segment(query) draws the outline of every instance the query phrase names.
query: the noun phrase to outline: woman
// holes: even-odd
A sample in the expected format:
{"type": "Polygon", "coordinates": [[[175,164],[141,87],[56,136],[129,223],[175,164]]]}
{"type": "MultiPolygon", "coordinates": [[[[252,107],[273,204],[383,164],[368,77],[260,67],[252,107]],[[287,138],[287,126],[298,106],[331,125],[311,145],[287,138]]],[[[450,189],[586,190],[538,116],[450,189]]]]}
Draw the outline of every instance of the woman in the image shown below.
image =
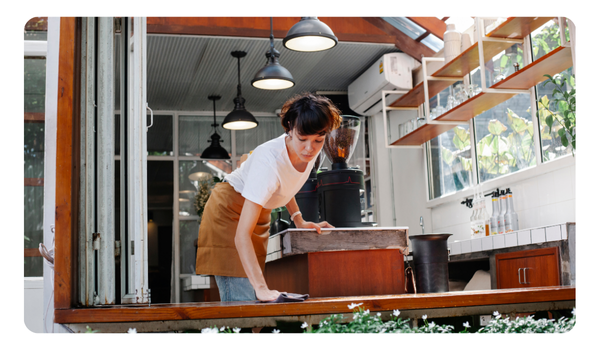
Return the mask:
{"type": "Polygon", "coordinates": [[[265,264],[271,214],[271,210],[285,205],[296,227],[314,229],[320,234],[322,228],[334,227],[326,222],[315,223],[303,220],[294,196],[306,181],[329,132],[339,127],[341,120],[340,112],[328,98],[304,93],[289,100],[284,105],[281,112],[281,121],[286,133],[257,147],[242,165],[215,186],[205,208],[199,231],[196,274],[215,275],[221,301],[259,300],[264,301],[276,300],[280,293],[267,287],[263,273],[265,264]]]}

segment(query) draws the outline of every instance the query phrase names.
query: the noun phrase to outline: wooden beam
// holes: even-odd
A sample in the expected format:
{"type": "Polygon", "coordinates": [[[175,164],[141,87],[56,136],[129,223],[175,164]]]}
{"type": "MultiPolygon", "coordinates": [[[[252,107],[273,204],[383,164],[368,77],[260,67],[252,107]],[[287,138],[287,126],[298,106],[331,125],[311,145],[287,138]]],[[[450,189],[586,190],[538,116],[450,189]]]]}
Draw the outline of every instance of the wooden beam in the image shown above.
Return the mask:
{"type": "Polygon", "coordinates": [[[33,17],[26,23],[25,27],[25,31],[46,31],[48,30],[47,25],[48,27],[48,18],[46,17],[33,17]]]}
{"type": "MultiPolygon", "coordinates": [[[[269,17],[147,17],[147,34],[177,34],[244,37],[263,38],[268,39],[270,35],[270,22],[269,17]]],[[[394,44],[395,38],[360,17],[320,17],[319,19],[330,27],[339,41],[386,43],[394,44]]],[[[273,17],[273,31],[274,37],[280,39],[284,38],[291,27],[299,21],[301,17],[273,17]]]]}
{"type": "Polygon", "coordinates": [[[76,18],[71,18],[62,17],[60,21],[59,71],[57,113],[57,143],[56,166],[55,229],[56,233],[55,238],[54,297],[55,309],[68,308],[73,305],[72,298],[75,294],[74,290],[75,286],[73,282],[75,260],[74,256],[75,246],[72,239],[74,234],[73,209],[77,202],[73,200],[77,185],[74,180],[75,175],[74,146],[74,119],[76,108],[75,90],[77,86],[76,72],[77,60],[76,18]]]}
{"type": "Polygon", "coordinates": [[[362,17],[367,21],[386,33],[395,37],[395,46],[421,63],[422,56],[428,57],[432,57],[436,52],[425,45],[414,40],[381,18],[379,17],[362,17]]]}
{"type": "Polygon", "coordinates": [[[24,122],[27,123],[44,123],[45,121],[45,113],[43,112],[25,112],[24,115],[24,122]]]}
{"type": "Polygon", "coordinates": [[[44,178],[24,178],[24,185],[25,187],[36,186],[43,186],[44,184],[44,178]]]}
{"type": "Polygon", "coordinates": [[[362,303],[361,307],[372,312],[381,312],[393,310],[424,310],[446,308],[459,308],[553,302],[575,301],[575,287],[564,286],[562,287],[546,287],[496,290],[450,292],[444,293],[388,295],[378,296],[322,298],[310,298],[304,302],[288,303],[262,303],[254,301],[240,302],[215,302],[127,306],[111,306],[103,308],[68,309],[55,311],[55,323],[73,323],[142,322],[157,321],[177,321],[211,319],[229,319],[257,317],[324,315],[349,313],[348,305],[352,303],[362,303]]]}
{"type": "Polygon", "coordinates": [[[446,29],[446,23],[443,21],[435,17],[406,17],[426,30],[428,32],[432,34],[442,40],[443,40],[443,36],[446,29]]]}
{"type": "Polygon", "coordinates": [[[24,248],[24,257],[40,257],[42,256],[38,248],[24,248]]]}

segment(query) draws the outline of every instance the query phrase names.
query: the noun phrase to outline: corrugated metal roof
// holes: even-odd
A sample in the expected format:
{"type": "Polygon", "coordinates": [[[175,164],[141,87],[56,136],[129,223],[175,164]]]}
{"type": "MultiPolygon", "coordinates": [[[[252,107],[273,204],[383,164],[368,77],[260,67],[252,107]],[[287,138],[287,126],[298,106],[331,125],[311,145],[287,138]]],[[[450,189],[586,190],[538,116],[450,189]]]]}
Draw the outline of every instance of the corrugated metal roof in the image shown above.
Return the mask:
{"type": "Polygon", "coordinates": [[[275,40],[275,47],[281,54],[279,63],[291,72],[296,82],[293,88],[276,91],[263,90],[252,87],[250,83],[257,71],[265,65],[267,60],[265,54],[269,48],[269,39],[198,36],[148,35],[147,68],[147,97],[149,105],[153,110],[207,111],[212,114],[212,102],[207,97],[212,94],[223,96],[216,104],[217,111],[231,111],[234,106],[233,100],[237,94],[237,60],[230,53],[236,50],[246,51],[248,55],[240,60],[241,72],[242,96],[246,99],[245,106],[251,112],[262,112],[271,113],[280,108],[286,99],[297,93],[305,91],[346,91],[349,84],[363,72],[376,60],[386,53],[400,51],[392,44],[380,44],[341,42],[334,48],[323,52],[305,53],[292,51],[283,47],[281,40],[275,40]]]}

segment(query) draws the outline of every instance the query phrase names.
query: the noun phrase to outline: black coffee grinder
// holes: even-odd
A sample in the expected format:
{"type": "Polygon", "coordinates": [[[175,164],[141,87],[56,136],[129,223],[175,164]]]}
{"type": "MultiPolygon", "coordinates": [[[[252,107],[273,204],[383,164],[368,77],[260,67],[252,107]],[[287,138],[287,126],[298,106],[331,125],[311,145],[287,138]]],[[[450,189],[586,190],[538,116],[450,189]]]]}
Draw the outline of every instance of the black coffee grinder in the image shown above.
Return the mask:
{"type": "Polygon", "coordinates": [[[374,223],[361,221],[361,213],[360,192],[364,190],[364,173],[359,169],[349,168],[347,163],[354,151],[359,137],[360,125],[360,118],[353,116],[343,115],[340,127],[327,135],[323,151],[332,164],[332,169],[328,171],[323,171],[317,174],[317,193],[319,200],[320,220],[328,222],[335,227],[362,227],[366,226],[373,227],[374,223]]]}

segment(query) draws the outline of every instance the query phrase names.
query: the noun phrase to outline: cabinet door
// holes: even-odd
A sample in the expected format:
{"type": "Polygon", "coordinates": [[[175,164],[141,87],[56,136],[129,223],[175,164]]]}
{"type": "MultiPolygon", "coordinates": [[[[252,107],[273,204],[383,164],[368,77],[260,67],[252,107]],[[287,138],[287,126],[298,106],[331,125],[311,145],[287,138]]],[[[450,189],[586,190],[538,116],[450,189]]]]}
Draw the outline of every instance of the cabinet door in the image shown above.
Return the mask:
{"type": "Polygon", "coordinates": [[[497,280],[497,289],[510,288],[519,288],[549,286],[556,286],[560,285],[560,277],[558,247],[551,247],[517,252],[498,254],[496,256],[497,280]]]}

